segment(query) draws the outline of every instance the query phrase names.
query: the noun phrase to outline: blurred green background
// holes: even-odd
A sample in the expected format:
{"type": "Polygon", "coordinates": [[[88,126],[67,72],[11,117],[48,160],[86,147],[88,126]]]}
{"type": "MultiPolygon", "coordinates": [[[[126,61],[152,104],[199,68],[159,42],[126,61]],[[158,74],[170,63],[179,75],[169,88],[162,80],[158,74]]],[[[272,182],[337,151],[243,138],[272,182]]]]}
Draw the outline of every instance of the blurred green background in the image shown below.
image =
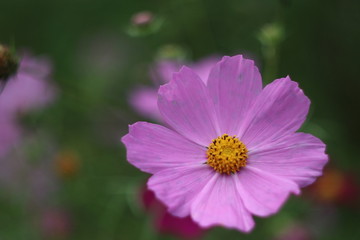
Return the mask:
{"type": "MultiPolygon", "coordinates": [[[[52,1],[38,0],[14,0],[0,2],[0,42],[15,46],[17,50],[28,49],[35,55],[44,55],[50,58],[53,64],[53,80],[59,91],[56,101],[48,107],[21,117],[20,121],[31,135],[31,140],[25,139],[22,147],[26,148],[28,165],[36,167],[40,160],[50,164],[48,171],[54,176],[56,187],[44,203],[36,204],[29,200],[32,194],[26,186],[18,193],[14,194],[0,188],[0,239],[77,239],[174,239],[177,235],[158,233],[152,224],[153,216],[142,207],[140,193],[148,176],[126,162],[124,146],[120,142],[120,137],[127,133],[127,125],[140,120],[152,120],[136,114],[127,103],[130,91],[140,84],[152,85],[148,68],[160,57],[173,54],[192,62],[210,55],[228,55],[243,54],[255,60],[266,82],[288,75],[299,84],[312,101],[312,106],[309,119],[302,129],[321,138],[328,146],[327,151],[330,156],[329,168],[338,170],[345,176],[355,176],[352,182],[355,193],[358,189],[360,129],[359,59],[360,53],[360,2],[353,0],[268,0],[153,0],[120,1],[112,0],[95,1],[75,0],[52,1]],[[131,21],[132,15],[145,10],[152,12],[157,21],[145,26],[135,26],[131,21]],[[47,229],[42,223],[43,215],[49,210],[54,223],[47,229]],[[69,167],[59,167],[58,160],[69,159],[69,167]]],[[[314,200],[310,189],[299,197],[293,197],[276,216],[264,219],[256,218],[256,229],[250,234],[243,234],[236,231],[217,227],[204,232],[202,239],[278,239],[285,231],[291,231],[290,236],[297,236],[292,226],[300,226],[309,232],[310,238],[280,238],[285,239],[359,239],[359,198],[353,197],[346,202],[314,200]]],[[[331,179],[326,186],[332,188],[337,182],[331,179]]]]}

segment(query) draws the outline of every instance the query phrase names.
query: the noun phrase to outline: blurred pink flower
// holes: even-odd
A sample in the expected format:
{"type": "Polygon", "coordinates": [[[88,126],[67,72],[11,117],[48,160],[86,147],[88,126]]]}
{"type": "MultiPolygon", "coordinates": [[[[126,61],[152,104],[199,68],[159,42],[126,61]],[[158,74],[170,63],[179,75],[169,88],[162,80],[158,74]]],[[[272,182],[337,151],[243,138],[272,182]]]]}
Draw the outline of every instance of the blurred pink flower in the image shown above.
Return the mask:
{"type": "MultiPolygon", "coordinates": [[[[29,161],[29,153],[27,147],[35,145],[41,142],[37,138],[33,138],[30,131],[25,135],[26,130],[19,124],[19,116],[43,107],[54,99],[55,95],[55,89],[50,77],[52,71],[50,62],[45,58],[37,58],[25,53],[20,60],[19,68],[16,74],[9,78],[7,83],[0,95],[0,184],[1,188],[5,188],[9,193],[14,193],[22,197],[27,196],[27,203],[33,207],[34,205],[41,206],[54,191],[56,187],[54,175],[51,171],[53,165],[49,160],[49,156],[37,156],[40,158],[33,161],[29,161]],[[17,147],[17,151],[12,151],[14,147],[17,147]]],[[[45,153],[52,149],[47,138],[46,141],[41,143],[45,153]]]]}
{"type": "Polygon", "coordinates": [[[343,171],[339,169],[333,167],[329,167],[324,170],[324,174],[311,186],[307,190],[308,196],[312,198],[316,201],[322,203],[339,204],[348,206],[359,207],[358,205],[360,198],[360,187],[356,180],[355,175],[352,173],[343,171]]]}
{"type": "MultiPolygon", "coordinates": [[[[159,121],[161,121],[160,113],[158,109],[157,102],[157,91],[159,86],[166,83],[170,82],[172,78],[173,73],[178,72],[182,64],[181,62],[172,60],[164,60],[155,64],[155,65],[151,70],[150,74],[153,80],[155,87],[140,86],[131,93],[130,98],[130,103],[137,112],[145,117],[153,119],[159,121]]],[[[199,75],[202,80],[206,82],[211,69],[219,59],[216,57],[208,57],[190,65],[195,72],[199,75]]]]}
{"type": "Polygon", "coordinates": [[[170,82],[160,87],[158,94],[158,106],[164,121],[169,128],[140,121],[130,126],[129,133],[122,138],[122,142],[126,145],[128,162],[144,171],[154,175],[148,180],[148,186],[167,207],[169,212],[176,216],[183,217],[189,216],[202,227],[221,226],[232,228],[249,233],[255,225],[253,215],[264,217],[277,213],[290,194],[300,194],[300,189],[314,182],[316,178],[322,174],[322,169],[329,159],[325,152],[325,143],[310,134],[296,132],[305,121],[310,105],[310,101],[296,83],[288,77],[275,80],[263,88],[260,74],[254,62],[239,56],[225,57],[213,67],[207,80],[202,79],[189,68],[185,67],[175,74],[170,82]]]}
{"type": "Polygon", "coordinates": [[[313,239],[313,238],[309,229],[308,229],[304,226],[300,224],[292,224],[289,226],[280,233],[279,236],[276,237],[275,240],[309,240],[313,239]]]}
{"type": "Polygon", "coordinates": [[[0,111],[0,163],[1,161],[1,157],[5,155],[13,145],[19,138],[20,133],[20,129],[18,128],[17,124],[14,123],[13,118],[6,114],[2,114],[0,111]]]}
{"type": "Polygon", "coordinates": [[[142,198],[145,208],[151,212],[154,216],[155,220],[155,226],[158,232],[163,233],[171,234],[175,235],[184,239],[197,239],[203,234],[204,230],[197,225],[190,217],[180,218],[172,215],[167,211],[165,206],[161,202],[157,200],[154,194],[151,190],[145,189],[142,193],[142,198]]]}
{"type": "Polygon", "coordinates": [[[8,82],[3,90],[0,94],[0,144],[0,157],[4,155],[16,142],[18,140],[21,133],[21,128],[18,124],[17,118],[19,113],[20,114],[43,107],[55,98],[55,90],[50,81],[51,65],[47,59],[43,58],[34,58],[26,52],[21,59],[17,73],[8,80],[8,82]]]}
{"type": "Polygon", "coordinates": [[[54,151],[54,143],[48,137],[34,136],[21,136],[21,141],[17,141],[17,147],[16,151],[10,151],[4,156],[0,158],[0,188],[6,191],[6,196],[10,199],[15,196],[26,200],[26,204],[32,209],[42,208],[47,204],[53,195],[58,189],[58,185],[54,169],[53,153],[54,151]],[[36,155],[28,153],[34,153],[33,149],[35,149],[36,155]]]}
{"type": "Polygon", "coordinates": [[[70,220],[71,220],[69,215],[66,211],[59,209],[53,208],[55,209],[48,209],[43,212],[41,216],[41,220],[40,225],[42,232],[43,236],[47,239],[51,238],[52,239],[67,239],[69,236],[71,232],[72,225],[70,220]]]}
{"type": "Polygon", "coordinates": [[[36,58],[32,57],[28,54],[25,54],[21,60],[17,74],[10,79],[0,96],[0,114],[7,114],[5,113],[13,114],[19,112],[24,112],[42,107],[54,99],[54,89],[52,86],[49,78],[52,70],[48,59],[42,58],[36,58]]]}

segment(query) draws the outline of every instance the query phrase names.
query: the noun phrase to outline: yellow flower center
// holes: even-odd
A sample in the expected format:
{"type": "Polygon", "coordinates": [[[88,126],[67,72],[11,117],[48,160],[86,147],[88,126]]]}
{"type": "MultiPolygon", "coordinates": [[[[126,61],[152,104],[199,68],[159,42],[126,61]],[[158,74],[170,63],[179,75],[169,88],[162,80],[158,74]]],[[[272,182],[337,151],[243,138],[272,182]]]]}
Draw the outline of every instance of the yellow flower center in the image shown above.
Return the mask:
{"type": "Polygon", "coordinates": [[[227,134],[223,134],[223,135],[213,140],[209,146],[207,152],[207,161],[206,163],[219,173],[225,173],[229,175],[232,173],[235,173],[239,171],[241,167],[245,167],[247,162],[248,155],[247,154],[248,150],[247,150],[245,145],[235,136],[230,136],[227,134]]]}

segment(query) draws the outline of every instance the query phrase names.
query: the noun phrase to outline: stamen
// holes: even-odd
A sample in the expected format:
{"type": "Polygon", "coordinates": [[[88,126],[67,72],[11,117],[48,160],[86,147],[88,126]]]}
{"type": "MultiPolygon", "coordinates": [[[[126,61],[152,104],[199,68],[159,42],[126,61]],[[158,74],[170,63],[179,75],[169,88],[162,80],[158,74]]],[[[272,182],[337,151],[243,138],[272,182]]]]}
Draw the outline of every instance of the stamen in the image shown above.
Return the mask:
{"type": "Polygon", "coordinates": [[[211,144],[207,148],[207,161],[206,163],[220,173],[225,173],[229,175],[233,172],[233,174],[239,171],[241,167],[245,167],[247,162],[247,158],[248,158],[246,146],[235,136],[230,136],[227,134],[223,134],[223,135],[213,140],[211,144]]]}

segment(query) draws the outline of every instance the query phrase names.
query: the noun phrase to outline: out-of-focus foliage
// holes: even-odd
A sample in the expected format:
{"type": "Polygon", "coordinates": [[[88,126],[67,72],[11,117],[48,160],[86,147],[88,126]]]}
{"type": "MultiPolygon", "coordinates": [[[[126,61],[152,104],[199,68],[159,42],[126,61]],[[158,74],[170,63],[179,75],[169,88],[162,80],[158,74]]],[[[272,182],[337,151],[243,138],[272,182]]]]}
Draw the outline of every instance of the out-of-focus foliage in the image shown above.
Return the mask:
{"type": "MultiPolygon", "coordinates": [[[[23,139],[6,157],[7,161],[20,161],[24,167],[20,173],[11,175],[12,182],[26,183],[28,179],[50,177],[35,190],[42,199],[37,198],[29,184],[17,184],[15,188],[5,187],[0,181],[0,239],[85,239],[174,239],[172,234],[159,234],[154,226],[154,216],[144,209],[141,199],[141,192],[148,176],[127,163],[120,137],[126,133],[128,124],[145,119],[134,112],[128,104],[129,93],[138,85],[152,85],[149,70],[154,61],[162,57],[193,61],[215,54],[222,55],[243,54],[255,60],[267,82],[288,75],[299,84],[312,101],[310,117],[302,129],[321,138],[328,146],[327,152],[330,156],[330,167],[351,178],[352,199],[358,197],[360,164],[358,151],[360,130],[359,58],[360,54],[360,2],[355,0],[336,1],[290,0],[231,0],[215,1],[195,0],[77,1],[13,0],[0,3],[0,41],[19,50],[30,50],[36,55],[47,55],[53,62],[53,82],[57,87],[57,97],[50,106],[25,114],[19,114],[19,121],[24,129],[23,139]],[[134,15],[147,10],[157,22],[134,26],[134,15]]],[[[333,201],[323,201],[315,194],[340,186],[349,187],[348,181],[331,174],[329,184],[320,184],[321,191],[305,190],[301,197],[292,197],[277,215],[264,219],[258,218],[255,230],[250,235],[218,227],[204,231],[203,239],[288,239],[299,234],[306,239],[357,239],[360,234],[358,223],[360,207],[358,202],[339,201],[334,197],[333,201]]],[[[0,158],[0,168],[5,166],[0,158]]]]}

